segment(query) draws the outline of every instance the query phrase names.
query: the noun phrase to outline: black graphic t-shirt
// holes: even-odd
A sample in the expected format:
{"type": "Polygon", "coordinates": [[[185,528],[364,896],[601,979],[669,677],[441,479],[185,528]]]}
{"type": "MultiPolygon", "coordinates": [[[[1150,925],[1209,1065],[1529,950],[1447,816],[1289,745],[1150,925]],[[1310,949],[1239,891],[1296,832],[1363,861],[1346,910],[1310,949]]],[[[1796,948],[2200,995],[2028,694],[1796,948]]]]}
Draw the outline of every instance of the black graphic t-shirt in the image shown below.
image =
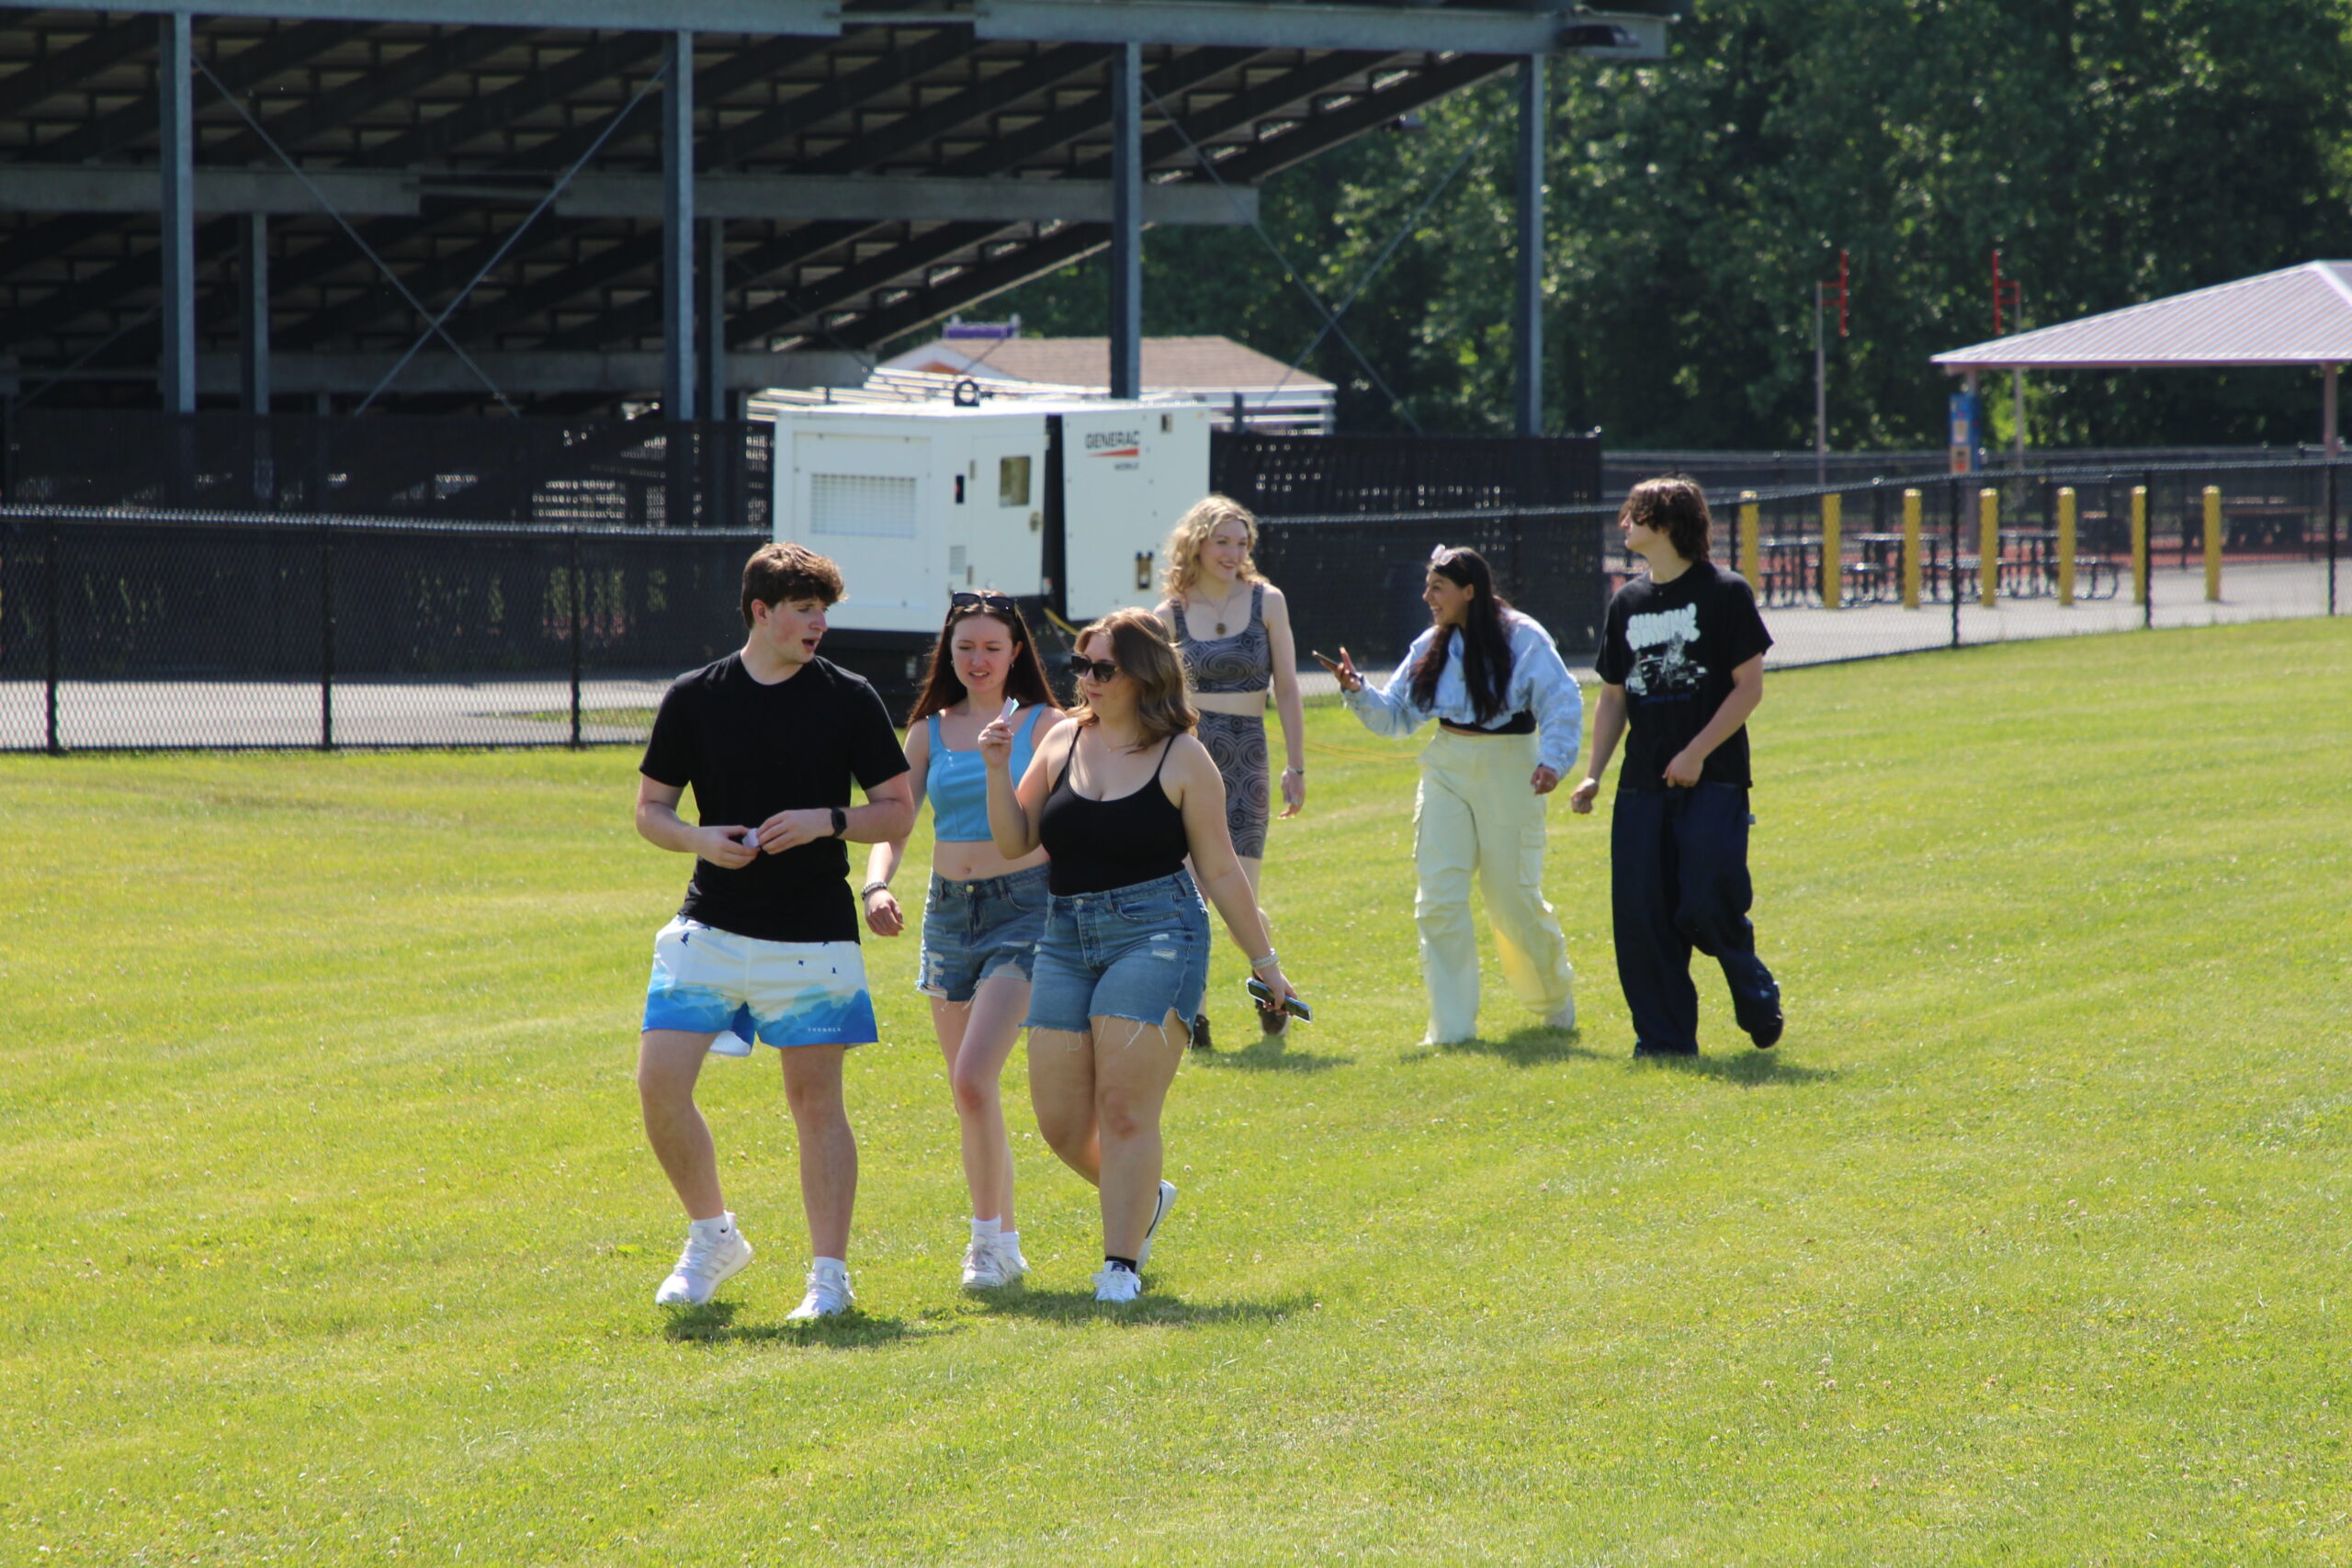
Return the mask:
{"type": "MultiPolygon", "coordinates": [[[[867,681],[819,657],[774,685],[753,680],[737,652],[676,680],[662,697],[640,766],[642,774],[661,784],[694,790],[698,825],[757,826],[782,810],[850,806],[852,779],[866,792],[907,772],[909,766],[882,698],[867,681]]],[[[764,853],[740,870],[698,860],[680,914],[722,931],[769,942],[808,942],[858,940],[858,919],[846,878],[849,862],[843,840],[827,836],[779,853],[764,853]]]]}
{"type": "MultiPolygon", "coordinates": [[[[1737,573],[1702,560],[1662,586],[1645,575],[1632,579],[1614,595],[1608,608],[1596,671],[1602,682],[1625,689],[1629,720],[1619,787],[1652,791],[1667,788],[1662,769],[1703,729],[1733,690],[1732,671],[1772,646],[1749,586],[1737,573]]],[[[1702,769],[1702,782],[1750,786],[1749,748],[1744,725],[1712,752],[1702,769]]]]}

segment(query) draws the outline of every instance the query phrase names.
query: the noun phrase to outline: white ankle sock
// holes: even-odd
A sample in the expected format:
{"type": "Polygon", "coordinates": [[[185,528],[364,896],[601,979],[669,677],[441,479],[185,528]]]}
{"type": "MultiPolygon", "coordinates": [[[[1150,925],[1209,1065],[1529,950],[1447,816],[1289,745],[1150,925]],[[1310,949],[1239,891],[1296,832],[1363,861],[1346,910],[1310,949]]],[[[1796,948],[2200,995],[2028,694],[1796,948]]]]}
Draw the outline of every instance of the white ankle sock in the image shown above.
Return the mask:
{"type": "Polygon", "coordinates": [[[1001,1234],[1001,1220],[996,1218],[985,1219],[975,1218],[970,1221],[970,1228],[972,1238],[977,1241],[993,1239],[1001,1234]]]}
{"type": "Polygon", "coordinates": [[[690,1221],[690,1228],[696,1233],[714,1237],[722,1237],[734,1229],[735,1217],[731,1212],[723,1212],[720,1215],[707,1219],[690,1221]]]}
{"type": "Polygon", "coordinates": [[[821,1257],[813,1259],[812,1272],[820,1276],[838,1280],[846,1280],[846,1263],[842,1259],[821,1257]]]}
{"type": "Polygon", "coordinates": [[[1019,1236],[1017,1231],[1008,1230],[999,1230],[996,1239],[1001,1250],[1015,1254],[1019,1253],[1019,1236]]]}

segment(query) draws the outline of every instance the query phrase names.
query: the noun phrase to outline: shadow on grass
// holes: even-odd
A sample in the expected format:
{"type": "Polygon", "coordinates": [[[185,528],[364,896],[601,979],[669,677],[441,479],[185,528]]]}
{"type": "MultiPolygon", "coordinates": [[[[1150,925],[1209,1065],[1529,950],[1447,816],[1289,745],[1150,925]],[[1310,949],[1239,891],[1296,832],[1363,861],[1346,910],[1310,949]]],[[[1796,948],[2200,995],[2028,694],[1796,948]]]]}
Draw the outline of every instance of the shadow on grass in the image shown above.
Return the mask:
{"type": "MultiPolygon", "coordinates": [[[[663,1328],[664,1337],[679,1343],[781,1344],[843,1349],[872,1349],[916,1337],[916,1331],[901,1319],[876,1316],[854,1308],[844,1315],[802,1323],[783,1322],[739,1324],[733,1303],[714,1302],[702,1306],[675,1310],[663,1328]]],[[[925,1328],[923,1337],[954,1329],[925,1328]]]]}
{"type": "Polygon", "coordinates": [[[1738,1055],[1644,1056],[1629,1059],[1630,1065],[1711,1078],[1739,1085],[1804,1084],[1832,1080],[1843,1076],[1840,1069],[1803,1066],[1773,1051],[1750,1050],[1738,1055]]]}
{"type": "Polygon", "coordinates": [[[1014,1288],[975,1298],[990,1315],[1013,1315],[1073,1325],[1105,1320],[1117,1325],[1200,1327],[1236,1323],[1253,1324],[1275,1323],[1313,1309],[1313,1297],[1306,1295],[1286,1296],[1271,1302],[1225,1302],[1197,1304],[1151,1288],[1148,1270],[1146,1293],[1135,1303],[1120,1306],[1096,1303],[1091,1287],[1069,1291],[1014,1288]]]}
{"type": "Polygon", "coordinates": [[[1351,1055],[1320,1055],[1293,1048],[1292,1037],[1287,1032],[1283,1036],[1263,1037],[1238,1050],[1193,1051],[1189,1054],[1199,1066],[1248,1071],[1316,1074],[1354,1064],[1351,1055]]]}
{"type": "Polygon", "coordinates": [[[1486,1055],[1522,1068],[1574,1060],[1599,1060],[1602,1054],[1582,1044],[1579,1030],[1562,1030],[1535,1025],[1518,1030],[1499,1040],[1482,1037],[1421,1048],[1425,1053],[1453,1055],[1486,1055]]]}

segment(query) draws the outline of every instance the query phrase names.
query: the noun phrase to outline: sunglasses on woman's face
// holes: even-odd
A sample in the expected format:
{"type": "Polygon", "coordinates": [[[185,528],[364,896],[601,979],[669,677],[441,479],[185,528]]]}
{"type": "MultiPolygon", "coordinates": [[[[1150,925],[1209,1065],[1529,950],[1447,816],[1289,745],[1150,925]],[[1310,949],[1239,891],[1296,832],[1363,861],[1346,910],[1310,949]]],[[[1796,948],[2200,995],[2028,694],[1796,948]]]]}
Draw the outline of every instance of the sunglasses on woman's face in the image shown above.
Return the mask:
{"type": "Polygon", "coordinates": [[[1070,666],[1080,678],[1091,680],[1098,684],[1107,683],[1120,674],[1119,667],[1113,661],[1075,658],[1070,666]]]}
{"type": "Polygon", "coordinates": [[[1012,598],[998,593],[984,592],[958,591],[951,594],[951,607],[956,609],[977,606],[985,610],[1013,613],[1017,607],[1012,598]]]}

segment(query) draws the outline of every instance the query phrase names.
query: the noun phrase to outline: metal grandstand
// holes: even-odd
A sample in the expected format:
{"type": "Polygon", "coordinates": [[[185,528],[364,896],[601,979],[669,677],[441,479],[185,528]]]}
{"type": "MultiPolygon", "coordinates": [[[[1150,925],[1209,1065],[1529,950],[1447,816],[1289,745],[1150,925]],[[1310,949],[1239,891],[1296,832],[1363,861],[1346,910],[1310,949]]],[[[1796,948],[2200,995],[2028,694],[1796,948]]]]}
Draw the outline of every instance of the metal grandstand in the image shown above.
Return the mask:
{"type": "MultiPolygon", "coordinates": [[[[1545,57],[1657,58],[1676,0],[1596,11],[1538,4],[1238,3],[1234,0],[948,0],[933,5],[808,0],[220,0],[194,14],[115,3],[0,9],[0,393],[48,408],[453,412],[501,407],[577,418],[657,398],[671,418],[736,416],[743,391],[788,382],[859,384],[883,342],[1095,251],[1114,251],[1114,342],[1140,333],[1138,236],[1148,224],[1250,222],[1265,178],[1468,85],[1512,70],[1539,95],[1545,57]]],[[[1540,127],[1531,114],[1522,208],[1541,223],[1540,127]]]]}

